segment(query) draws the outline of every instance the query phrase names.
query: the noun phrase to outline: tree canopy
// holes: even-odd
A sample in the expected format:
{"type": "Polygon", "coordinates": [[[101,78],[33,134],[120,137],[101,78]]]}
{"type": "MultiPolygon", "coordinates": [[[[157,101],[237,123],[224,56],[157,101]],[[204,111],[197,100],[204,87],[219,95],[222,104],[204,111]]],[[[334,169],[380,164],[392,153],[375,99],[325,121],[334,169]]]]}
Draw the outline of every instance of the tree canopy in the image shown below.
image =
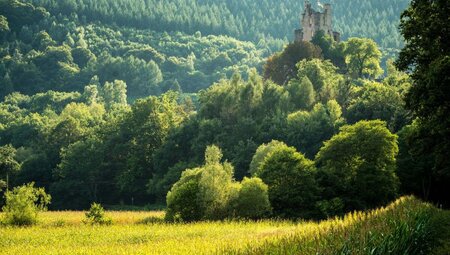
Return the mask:
{"type": "Polygon", "coordinates": [[[450,67],[450,47],[448,43],[450,27],[448,20],[448,13],[450,9],[450,2],[442,0],[434,1],[413,0],[409,8],[404,11],[401,17],[400,30],[406,41],[406,45],[402,50],[396,63],[397,67],[401,70],[410,73],[413,81],[406,97],[406,105],[418,120],[418,129],[414,136],[414,156],[427,156],[433,158],[430,168],[432,179],[431,198],[440,203],[450,204],[449,199],[444,197],[449,193],[448,183],[450,179],[450,117],[450,91],[449,87],[450,79],[448,71],[450,67]]]}

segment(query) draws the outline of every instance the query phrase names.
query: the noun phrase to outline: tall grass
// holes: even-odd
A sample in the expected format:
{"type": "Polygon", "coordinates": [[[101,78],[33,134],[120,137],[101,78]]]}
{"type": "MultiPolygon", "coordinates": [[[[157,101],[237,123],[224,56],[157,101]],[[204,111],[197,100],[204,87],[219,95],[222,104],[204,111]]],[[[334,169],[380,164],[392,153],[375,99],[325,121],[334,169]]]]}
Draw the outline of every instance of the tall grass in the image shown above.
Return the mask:
{"type": "MultiPolygon", "coordinates": [[[[336,218],[321,222],[304,222],[296,223],[287,221],[267,220],[255,222],[250,221],[202,222],[187,224],[170,224],[162,222],[164,212],[106,212],[107,216],[112,218],[114,224],[107,226],[94,226],[83,224],[84,212],[44,212],[37,226],[23,228],[6,226],[0,226],[0,254],[86,254],[90,255],[103,254],[413,254],[427,254],[434,245],[437,225],[448,226],[450,217],[441,217],[446,214],[425,203],[410,197],[404,197],[384,208],[367,212],[353,212],[342,218],[336,218]],[[447,225],[441,224],[447,220],[447,225]]],[[[445,249],[435,249],[435,254],[447,254],[445,249]]],[[[450,239],[441,239],[443,244],[450,239]]]]}
{"type": "Polygon", "coordinates": [[[310,222],[299,225],[295,232],[287,236],[266,240],[261,246],[251,245],[239,250],[232,249],[221,251],[227,254],[337,254],[345,255],[362,254],[372,255],[391,254],[405,255],[416,254],[428,254],[435,243],[434,226],[431,221],[437,212],[435,208],[412,197],[403,197],[386,207],[368,212],[356,212],[348,214],[342,219],[337,218],[319,223],[310,222]]]}

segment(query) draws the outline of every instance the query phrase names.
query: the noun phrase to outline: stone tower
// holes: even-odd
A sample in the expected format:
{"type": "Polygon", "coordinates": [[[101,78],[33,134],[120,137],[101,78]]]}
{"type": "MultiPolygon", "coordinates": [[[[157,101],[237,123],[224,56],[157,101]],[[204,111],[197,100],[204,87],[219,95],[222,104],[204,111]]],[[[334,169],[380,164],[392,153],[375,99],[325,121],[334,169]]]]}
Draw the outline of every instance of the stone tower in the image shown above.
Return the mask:
{"type": "Polygon", "coordinates": [[[323,4],[323,12],[316,11],[312,8],[311,3],[307,0],[305,0],[305,7],[304,12],[301,16],[301,23],[302,29],[297,29],[295,32],[295,41],[311,41],[315,34],[316,33],[321,30],[326,34],[332,37],[335,41],[340,42],[340,34],[332,30],[332,9],[330,4],[323,4]]]}

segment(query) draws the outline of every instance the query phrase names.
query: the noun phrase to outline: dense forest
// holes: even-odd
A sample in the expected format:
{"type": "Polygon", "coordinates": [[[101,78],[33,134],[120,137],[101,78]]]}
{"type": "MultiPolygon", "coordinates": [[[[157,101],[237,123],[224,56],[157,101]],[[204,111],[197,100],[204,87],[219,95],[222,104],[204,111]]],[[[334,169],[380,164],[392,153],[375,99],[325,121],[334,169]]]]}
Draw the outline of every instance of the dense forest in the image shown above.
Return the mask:
{"type": "MultiPolygon", "coordinates": [[[[426,131],[424,123],[432,127],[434,122],[426,122],[425,114],[416,113],[421,101],[411,101],[414,82],[423,75],[413,76],[414,56],[403,50],[399,62],[386,61],[386,70],[382,70],[383,47],[401,48],[402,43],[396,30],[400,13],[409,3],[365,1],[352,13],[355,2],[336,1],[336,27],[343,30],[345,40],[339,43],[318,32],[311,42],[286,43],[297,23],[301,1],[292,4],[281,2],[231,2],[199,1],[194,5],[181,1],[168,2],[136,1],[35,1],[31,4],[12,0],[0,0],[0,96],[4,97],[0,104],[0,177],[10,186],[32,182],[52,193],[52,209],[85,209],[94,201],[109,205],[142,205],[168,202],[168,217],[176,218],[191,207],[179,207],[184,195],[200,203],[186,205],[201,209],[211,196],[228,197],[235,209],[242,205],[230,198],[233,190],[240,194],[250,187],[267,193],[275,216],[290,218],[322,218],[386,204],[401,194],[412,194],[441,203],[448,203],[442,195],[445,190],[445,141],[435,149],[423,135],[426,131]],[[434,148],[431,154],[418,153],[415,148],[434,148]],[[215,190],[217,181],[223,183],[225,188],[215,190]],[[349,37],[353,35],[368,36],[374,39],[349,37]]],[[[229,213],[224,203],[199,214],[185,216],[196,220],[229,213]]],[[[263,211],[268,208],[265,198],[261,198],[263,211]]],[[[441,133],[436,129],[436,142],[441,133]]]]}
{"type": "MultiPolygon", "coordinates": [[[[200,31],[205,34],[227,35],[244,40],[256,42],[276,39],[293,40],[293,31],[299,27],[300,14],[303,10],[303,1],[292,0],[230,1],[205,0],[199,1],[177,0],[130,0],[110,1],[106,0],[98,1],[83,0],[79,1],[71,0],[29,0],[39,6],[45,6],[53,15],[62,14],[69,15],[76,13],[81,21],[98,21],[110,24],[114,23],[131,27],[161,31],[180,31],[190,34],[200,31]]],[[[386,1],[372,0],[340,1],[330,0],[334,10],[335,26],[337,30],[342,33],[345,39],[356,36],[372,38],[383,48],[400,48],[403,43],[398,30],[400,12],[408,6],[410,0],[386,1]]],[[[317,2],[313,1],[316,9],[320,9],[317,2]]]]}
{"type": "MultiPolygon", "coordinates": [[[[29,95],[50,90],[70,92],[75,91],[82,92],[85,85],[123,80],[127,84],[129,101],[150,95],[159,95],[169,90],[176,90],[186,93],[194,93],[209,86],[220,79],[230,77],[236,70],[245,76],[252,67],[261,70],[265,58],[281,49],[299,25],[300,2],[275,4],[263,3],[267,8],[256,8],[253,3],[199,3],[194,5],[186,3],[164,3],[124,1],[34,1],[36,6],[15,1],[2,0],[0,12],[9,26],[1,32],[3,41],[0,53],[0,80],[5,85],[0,88],[0,98],[14,91],[29,95]],[[251,41],[243,42],[227,36],[231,36],[251,41]],[[287,22],[279,18],[293,18],[287,22]],[[277,15],[287,11],[295,12],[277,15]]],[[[360,15],[351,16],[346,7],[336,4],[336,19],[349,16],[355,19],[338,21],[335,27],[343,26],[342,33],[345,38],[355,35],[372,38],[385,47],[382,65],[385,69],[387,56],[395,56],[402,43],[396,29],[398,16],[403,7],[400,3],[391,3],[389,9],[381,11],[379,2],[364,1],[359,9],[360,15]],[[380,38],[397,41],[394,43],[385,43],[380,38]],[[359,24],[366,30],[350,27],[359,24]],[[380,24],[385,24],[386,28],[379,30],[380,24]],[[364,17],[364,22],[359,22],[360,17],[364,17]]]]}
{"type": "Polygon", "coordinates": [[[180,32],[157,32],[123,27],[119,28],[98,24],[83,25],[73,16],[51,15],[43,8],[15,1],[1,0],[0,11],[9,27],[0,33],[3,39],[0,51],[0,78],[3,85],[0,89],[1,98],[14,91],[30,95],[51,90],[70,92],[75,91],[82,92],[86,84],[111,82],[116,79],[126,81],[130,99],[152,95],[158,95],[170,89],[186,92],[196,92],[209,86],[217,80],[231,75],[236,71],[247,73],[250,68],[261,68],[263,57],[270,54],[269,47],[262,45],[257,47],[252,42],[244,42],[225,36],[204,36],[199,32],[192,35],[187,35],[180,32]]]}

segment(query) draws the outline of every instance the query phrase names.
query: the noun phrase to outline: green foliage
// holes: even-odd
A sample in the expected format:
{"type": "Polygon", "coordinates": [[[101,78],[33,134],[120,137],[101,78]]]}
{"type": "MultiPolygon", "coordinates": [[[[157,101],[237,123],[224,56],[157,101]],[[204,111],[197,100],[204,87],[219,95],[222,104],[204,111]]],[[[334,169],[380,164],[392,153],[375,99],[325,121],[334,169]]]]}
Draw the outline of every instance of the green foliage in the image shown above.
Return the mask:
{"type": "Polygon", "coordinates": [[[337,68],[328,60],[323,61],[318,59],[314,59],[312,60],[304,60],[300,61],[297,65],[298,70],[297,77],[297,81],[303,81],[303,77],[307,77],[312,84],[314,89],[316,92],[316,101],[320,102],[325,103],[336,98],[338,84],[342,80],[342,76],[337,73],[337,68]]]}
{"type": "Polygon", "coordinates": [[[404,102],[400,93],[400,89],[396,87],[385,85],[375,82],[370,82],[368,81],[363,83],[362,87],[354,90],[345,116],[349,123],[353,124],[361,120],[382,120],[387,122],[389,129],[393,131],[397,131],[407,123],[408,123],[408,113],[404,108],[404,102]]]}
{"type": "Polygon", "coordinates": [[[387,203],[396,196],[398,188],[398,179],[395,173],[396,161],[395,159],[398,152],[397,136],[391,133],[386,127],[386,123],[378,120],[374,121],[362,121],[350,126],[345,126],[341,128],[340,133],[334,136],[328,141],[324,145],[316,156],[316,164],[319,169],[319,184],[324,188],[322,196],[325,200],[330,200],[336,198],[340,198],[344,203],[344,211],[374,207],[387,203]]]}
{"type": "Polygon", "coordinates": [[[268,194],[268,186],[259,178],[244,178],[240,185],[241,186],[238,192],[237,199],[231,203],[235,203],[233,207],[235,217],[247,219],[258,219],[268,215],[271,211],[271,207],[268,194]]]}
{"type": "Polygon", "coordinates": [[[262,179],[269,187],[269,196],[270,202],[273,208],[273,212],[275,216],[291,218],[312,218],[317,216],[315,213],[315,202],[319,193],[319,188],[315,180],[316,170],[313,161],[309,160],[302,154],[297,152],[293,147],[282,146],[269,154],[265,159],[256,176],[262,179]]]}
{"type": "Polygon", "coordinates": [[[450,7],[448,1],[441,0],[437,1],[413,0],[407,10],[402,13],[400,29],[406,41],[406,45],[402,50],[396,63],[397,67],[402,71],[408,72],[413,80],[412,85],[406,96],[406,107],[413,112],[414,117],[418,118],[417,123],[418,130],[412,138],[415,146],[413,157],[422,157],[429,158],[432,163],[428,168],[430,172],[431,182],[430,198],[437,202],[450,206],[450,201],[447,195],[450,190],[448,185],[450,178],[450,130],[449,106],[450,98],[449,87],[450,77],[448,71],[450,67],[450,49],[447,42],[449,29],[448,14],[450,7]]]}
{"type": "Polygon", "coordinates": [[[205,219],[222,219],[227,217],[227,212],[232,190],[231,188],[234,169],[233,169],[232,165],[226,162],[221,165],[220,161],[222,158],[222,153],[217,146],[211,146],[206,149],[205,156],[205,166],[203,167],[201,176],[199,182],[199,191],[198,195],[200,199],[200,205],[203,210],[205,219]]]}
{"type": "Polygon", "coordinates": [[[5,178],[6,179],[8,175],[12,175],[16,173],[20,170],[20,165],[15,158],[16,156],[16,149],[10,145],[6,145],[4,146],[0,146],[0,174],[1,178],[5,178]]]}
{"type": "Polygon", "coordinates": [[[193,169],[191,170],[187,170],[182,173],[180,180],[173,185],[172,189],[168,192],[167,197],[167,210],[166,214],[165,219],[169,221],[197,221],[203,219],[203,213],[199,201],[198,197],[199,189],[199,181],[201,173],[201,169],[193,169]]]}
{"type": "MultiPolygon", "coordinates": [[[[388,75],[382,82],[368,82],[379,72],[379,56],[376,45],[368,39],[353,39],[348,42],[337,43],[322,33],[317,33],[312,42],[297,42],[287,45],[284,51],[270,57],[265,69],[265,80],[258,75],[263,59],[280,49],[297,25],[301,3],[289,0],[275,3],[265,0],[256,3],[247,1],[218,3],[214,0],[207,0],[192,6],[183,0],[167,0],[177,6],[177,17],[184,17],[189,13],[201,13],[179,20],[166,13],[174,6],[169,5],[162,9],[160,3],[154,3],[152,11],[134,0],[121,0],[114,4],[101,0],[94,5],[88,1],[29,0],[32,4],[0,0],[0,13],[11,29],[0,33],[0,97],[6,96],[0,105],[0,145],[10,144],[17,149],[15,160],[20,163],[20,170],[11,179],[12,186],[33,181],[54,193],[53,208],[58,209],[85,209],[94,201],[110,204],[144,204],[161,202],[185,169],[202,165],[204,148],[212,143],[222,147],[221,154],[214,153],[201,168],[205,170],[197,184],[185,187],[188,192],[196,190],[204,195],[196,206],[202,207],[201,216],[188,216],[189,220],[199,218],[221,219],[237,213],[232,202],[238,199],[242,185],[233,180],[233,175],[239,181],[255,172],[273,151],[270,144],[255,153],[259,145],[275,140],[288,144],[312,159],[326,140],[330,139],[347,120],[352,123],[368,119],[384,119],[392,131],[399,130],[411,120],[402,106],[403,97],[412,84],[408,75],[397,70],[388,62],[388,75]],[[225,36],[214,36],[210,34],[232,35],[252,41],[244,42],[225,36]],[[359,63],[363,63],[363,76],[355,75],[359,63]],[[48,7],[50,14],[35,5],[48,7]],[[229,188],[218,187],[219,182],[225,183],[229,188]],[[218,163],[222,157],[231,163],[218,163]],[[283,29],[273,30],[283,22],[283,29]],[[170,89],[178,92],[163,93],[170,89]]],[[[351,19],[358,20],[358,33],[374,35],[374,31],[365,31],[374,25],[369,21],[393,16],[404,3],[389,3],[355,0],[367,20],[362,20],[345,2],[332,4],[337,28],[346,31],[350,30],[340,13],[352,13],[351,19]]],[[[309,203],[324,215],[333,215],[333,211],[347,210],[344,199],[331,197],[309,203]]],[[[401,45],[395,38],[396,32],[382,30],[388,25],[379,21],[377,34],[391,34],[395,36],[383,40],[383,45],[401,45]]],[[[404,160],[414,157],[412,147],[426,149],[425,143],[408,143],[404,160]]]]}
{"type": "MultiPolygon", "coordinates": [[[[179,31],[200,36],[223,34],[247,41],[254,41],[272,49],[284,41],[293,39],[293,30],[299,27],[299,15],[302,11],[304,6],[303,1],[289,0],[276,1],[272,0],[263,0],[258,2],[247,0],[236,2],[222,2],[215,0],[206,0],[193,5],[184,0],[170,0],[163,6],[156,0],[151,0],[145,3],[135,0],[121,0],[114,4],[106,0],[98,0],[95,4],[87,0],[77,1],[31,0],[35,4],[42,5],[56,15],[60,13],[69,17],[72,13],[77,13],[81,20],[94,23],[98,22],[107,23],[114,21],[117,25],[145,29],[151,28],[160,31],[179,31]]],[[[398,31],[399,15],[409,4],[409,0],[390,1],[356,0],[352,2],[340,1],[332,2],[333,14],[333,24],[337,30],[342,33],[344,39],[356,36],[372,38],[385,48],[399,48],[402,44],[402,40],[398,31]]],[[[321,9],[318,5],[314,2],[316,11],[321,9]]]]}
{"type": "Polygon", "coordinates": [[[346,69],[345,63],[345,59],[344,52],[345,44],[336,42],[332,37],[320,30],[321,31],[317,31],[311,41],[315,45],[319,46],[322,51],[324,59],[330,60],[334,65],[340,69],[346,69]]]}
{"type": "Polygon", "coordinates": [[[331,138],[345,122],[342,116],[342,109],[336,101],[332,100],[325,105],[319,103],[315,105],[311,111],[300,111],[289,114],[287,118],[287,125],[286,134],[289,144],[293,145],[300,151],[304,153],[307,157],[312,159],[323,145],[323,142],[331,138]]]}
{"type": "Polygon", "coordinates": [[[310,60],[316,58],[321,58],[321,49],[317,46],[309,42],[300,42],[294,42],[287,45],[281,53],[277,53],[270,57],[267,61],[264,68],[264,79],[270,79],[276,83],[282,85],[287,84],[290,80],[296,76],[298,69],[297,63],[302,60],[310,60]]]}
{"type": "MultiPolygon", "coordinates": [[[[91,78],[97,76],[100,84],[121,80],[127,84],[129,98],[133,100],[151,95],[159,95],[173,88],[173,84],[178,83],[180,90],[187,92],[196,92],[231,74],[236,70],[243,74],[252,67],[259,67],[269,50],[266,45],[240,41],[226,36],[211,36],[197,37],[191,33],[172,32],[168,30],[157,32],[149,29],[139,30],[132,26],[117,26],[112,30],[109,25],[118,22],[110,20],[87,25],[86,20],[87,15],[80,15],[81,11],[74,13],[59,12],[49,15],[43,8],[34,6],[47,6],[45,1],[34,2],[34,5],[17,1],[2,1],[0,13],[2,17],[0,40],[3,46],[0,50],[0,82],[5,85],[0,88],[0,98],[14,91],[29,95],[49,90],[82,92],[91,78]],[[11,29],[3,31],[8,24],[11,29]]],[[[281,48],[281,39],[275,48],[281,48]]],[[[71,0],[65,2],[73,4],[71,0]]],[[[59,5],[55,8],[64,8],[59,5]]]]}
{"type": "Polygon", "coordinates": [[[10,30],[7,18],[5,16],[1,15],[0,16],[0,32],[5,32],[10,30]]]}
{"type": "Polygon", "coordinates": [[[288,84],[287,89],[290,95],[290,99],[294,109],[300,109],[307,110],[311,109],[316,100],[316,94],[313,85],[307,76],[303,76],[300,80],[294,79],[290,80],[288,84]]]}
{"type": "Polygon", "coordinates": [[[19,226],[30,225],[37,223],[37,218],[38,212],[45,211],[51,199],[50,195],[46,194],[43,188],[34,188],[34,182],[26,185],[14,188],[13,191],[6,191],[5,196],[6,202],[2,209],[4,213],[4,217],[3,221],[7,224],[15,225],[19,226]]]}
{"type": "Polygon", "coordinates": [[[206,148],[205,157],[205,165],[200,168],[183,172],[181,179],[173,186],[167,197],[168,214],[166,216],[168,220],[179,220],[188,221],[204,219],[209,219],[214,220],[227,218],[228,214],[231,188],[232,183],[233,167],[228,163],[220,163],[222,156],[221,150],[216,146],[210,146],[206,148]],[[194,201],[195,205],[184,208],[181,206],[186,206],[186,203],[192,203],[194,201]]]}
{"type": "Polygon", "coordinates": [[[359,38],[350,38],[344,45],[345,49],[344,52],[347,65],[349,73],[353,78],[361,78],[365,77],[374,79],[380,76],[383,72],[380,66],[381,56],[382,56],[381,52],[378,48],[377,44],[371,39],[359,38]]]}
{"type": "Polygon", "coordinates": [[[226,162],[221,164],[222,151],[215,145],[207,147],[205,154],[205,164],[199,168],[185,170],[182,174],[180,180],[175,183],[167,195],[167,207],[166,220],[171,221],[186,221],[211,220],[218,220],[235,217],[246,218],[260,218],[267,215],[270,211],[270,204],[268,198],[267,186],[259,178],[245,179],[242,183],[238,183],[233,180],[233,169],[232,165],[226,162]]]}
{"type": "MultiPolygon", "coordinates": [[[[111,109],[115,104],[119,104],[126,105],[127,103],[127,86],[125,82],[119,80],[115,80],[115,81],[111,83],[107,82],[104,85],[102,89],[102,95],[107,109],[111,109]]],[[[92,93],[95,93],[95,89],[94,92],[92,93]]]]}
{"type": "Polygon", "coordinates": [[[85,213],[86,220],[85,218],[84,222],[87,224],[91,224],[93,225],[97,224],[102,225],[107,225],[112,224],[112,219],[105,216],[104,208],[100,204],[96,203],[93,203],[90,208],[89,211],[85,213]]]}
{"type": "Polygon", "coordinates": [[[257,175],[258,171],[260,171],[261,166],[264,162],[267,156],[272,152],[282,147],[286,146],[284,143],[276,140],[273,140],[269,143],[260,145],[253,156],[250,166],[249,172],[252,176],[257,175]]]}
{"type": "Polygon", "coordinates": [[[426,200],[430,199],[432,194],[434,178],[433,173],[429,168],[433,163],[433,155],[418,153],[423,148],[424,144],[417,138],[422,131],[417,120],[410,125],[405,126],[398,132],[399,140],[399,154],[397,158],[397,174],[401,183],[400,187],[400,191],[403,194],[412,194],[426,200]]]}

